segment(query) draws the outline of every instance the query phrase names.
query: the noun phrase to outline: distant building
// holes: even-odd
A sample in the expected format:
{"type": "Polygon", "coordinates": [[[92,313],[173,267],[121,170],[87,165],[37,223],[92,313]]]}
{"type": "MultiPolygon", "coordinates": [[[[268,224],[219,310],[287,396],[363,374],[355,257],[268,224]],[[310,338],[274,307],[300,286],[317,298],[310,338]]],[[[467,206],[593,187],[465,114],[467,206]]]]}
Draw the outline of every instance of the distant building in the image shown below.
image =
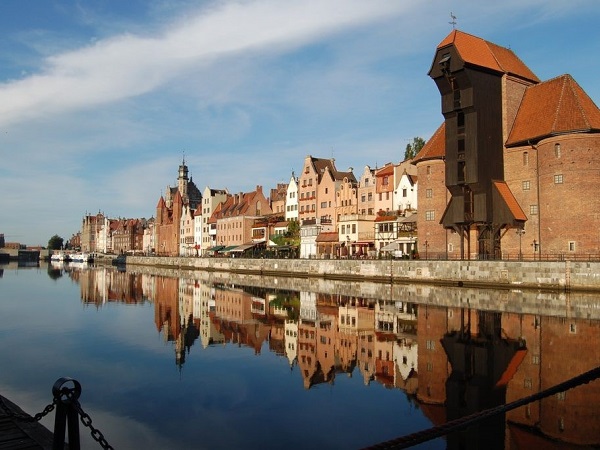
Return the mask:
{"type": "Polygon", "coordinates": [[[202,195],[199,190],[188,175],[188,168],[184,159],[179,167],[177,183],[177,187],[173,187],[167,186],[165,196],[161,196],[156,207],[155,232],[155,252],[160,255],[176,256],[180,254],[181,220],[184,206],[190,210],[194,210],[202,205],[202,195]]]}

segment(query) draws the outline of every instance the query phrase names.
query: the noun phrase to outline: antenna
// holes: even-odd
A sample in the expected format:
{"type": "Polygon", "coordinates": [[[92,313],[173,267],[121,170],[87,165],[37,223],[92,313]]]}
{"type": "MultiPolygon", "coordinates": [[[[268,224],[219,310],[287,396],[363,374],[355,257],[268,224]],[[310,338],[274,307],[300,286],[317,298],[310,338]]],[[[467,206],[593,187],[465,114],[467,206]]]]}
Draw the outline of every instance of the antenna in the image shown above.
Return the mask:
{"type": "Polygon", "coordinates": [[[450,16],[452,20],[448,23],[451,24],[454,30],[457,23],[456,21],[457,17],[451,12],[450,11],[450,16]]]}

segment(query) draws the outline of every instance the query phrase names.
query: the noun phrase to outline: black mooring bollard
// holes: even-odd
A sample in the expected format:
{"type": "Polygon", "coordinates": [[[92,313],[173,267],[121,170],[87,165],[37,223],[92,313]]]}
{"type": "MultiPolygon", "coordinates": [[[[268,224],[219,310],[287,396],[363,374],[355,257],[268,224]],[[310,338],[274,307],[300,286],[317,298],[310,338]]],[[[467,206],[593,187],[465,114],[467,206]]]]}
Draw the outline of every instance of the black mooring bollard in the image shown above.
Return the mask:
{"type": "Polygon", "coordinates": [[[80,445],[78,412],[75,406],[78,402],[81,392],[81,386],[78,381],[68,377],[64,377],[58,379],[53,386],[52,391],[56,406],[54,433],[53,450],[61,450],[65,448],[65,436],[66,428],[68,425],[68,445],[70,450],[80,450],[80,445]]]}

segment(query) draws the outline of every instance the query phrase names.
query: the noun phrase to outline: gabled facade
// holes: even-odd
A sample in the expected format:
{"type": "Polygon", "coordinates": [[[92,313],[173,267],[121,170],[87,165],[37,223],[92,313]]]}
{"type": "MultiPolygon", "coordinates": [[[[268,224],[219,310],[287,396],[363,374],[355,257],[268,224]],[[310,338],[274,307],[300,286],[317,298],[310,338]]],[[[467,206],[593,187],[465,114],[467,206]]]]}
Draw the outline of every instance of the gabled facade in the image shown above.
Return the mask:
{"type": "Polygon", "coordinates": [[[206,250],[216,245],[216,221],[211,225],[209,221],[212,215],[219,204],[226,201],[229,195],[227,189],[212,189],[208,186],[206,186],[203,193],[201,214],[202,212],[202,220],[201,253],[205,254],[206,250]]]}
{"type": "Polygon", "coordinates": [[[219,204],[209,220],[209,224],[215,224],[217,233],[216,236],[216,244],[221,246],[230,247],[252,243],[252,230],[256,219],[272,213],[269,202],[262,192],[262,187],[257,185],[256,190],[246,193],[233,194],[224,202],[219,204]]]}
{"type": "Polygon", "coordinates": [[[135,253],[143,251],[143,240],[145,219],[122,219],[118,221],[118,225],[113,234],[113,244],[115,253],[121,254],[131,252],[135,253]]]}
{"type": "Polygon", "coordinates": [[[393,194],[396,185],[395,180],[395,169],[393,163],[387,163],[386,165],[375,172],[375,180],[376,184],[375,189],[375,212],[377,215],[380,211],[387,212],[394,210],[393,194]]]}
{"type": "Polygon", "coordinates": [[[286,208],[287,184],[283,183],[278,183],[276,188],[272,189],[271,190],[269,198],[271,209],[274,214],[283,217],[285,216],[286,208]]]}
{"type": "Polygon", "coordinates": [[[370,168],[367,164],[364,168],[358,183],[358,213],[362,215],[375,216],[376,212],[375,205],[375,188],[376,183],[375,170],[370,168]]]}
{"type": "Polygon", "coordinates": [[[180,221],[179,255],[184,256],[191,256],[195,255],[195,243],[194,224],[195,226],[194,217],[194,210],[188,205],[183,205],[180,221]]]}
{"type": "Polygon", "coordinates": [[[295,220],[299,220],[298,203],[298,180],[293,171],[287,186],[285,212],[285,221],[295,220]]]}

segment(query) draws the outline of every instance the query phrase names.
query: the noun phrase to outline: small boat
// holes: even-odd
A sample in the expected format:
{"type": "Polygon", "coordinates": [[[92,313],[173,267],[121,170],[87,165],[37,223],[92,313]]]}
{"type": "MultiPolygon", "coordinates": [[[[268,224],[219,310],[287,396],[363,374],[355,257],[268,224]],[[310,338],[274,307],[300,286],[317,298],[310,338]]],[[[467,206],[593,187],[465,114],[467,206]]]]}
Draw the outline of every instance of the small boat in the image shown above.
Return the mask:
{"type": "Polygon", "coordinates": [[[93,258],[91,254],[83,252],[78,252],[80,253],[74,253],[70,255],[70,261],[75,262],[89,262],[93,261],[93,258]]]}
{"type": "Polygon", "coordinates": [[[63,262],[67,260],[68,259],[64,252],[59,252],[57,253],[53,253],[50,258],[51,261],[58,262],[63,262]]]}

